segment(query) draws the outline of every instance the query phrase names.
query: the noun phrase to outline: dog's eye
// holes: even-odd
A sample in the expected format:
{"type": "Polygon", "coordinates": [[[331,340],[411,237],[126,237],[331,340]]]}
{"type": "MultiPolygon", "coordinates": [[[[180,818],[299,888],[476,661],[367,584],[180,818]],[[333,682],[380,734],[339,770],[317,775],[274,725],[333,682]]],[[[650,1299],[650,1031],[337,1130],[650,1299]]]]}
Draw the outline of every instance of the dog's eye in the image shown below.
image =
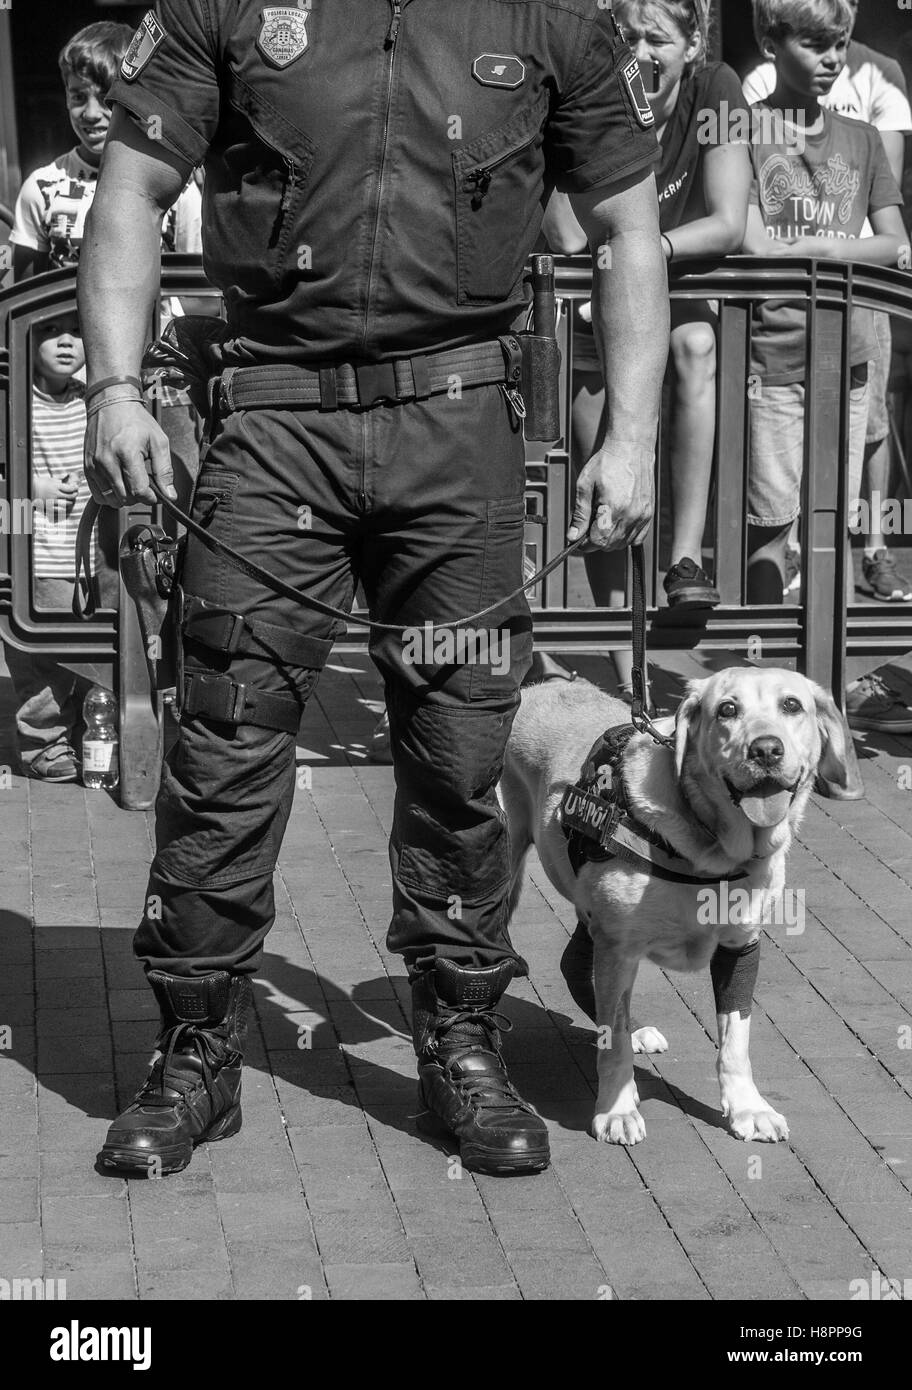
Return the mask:
{"type": "Polygon", "coordinates": [[[783,708],[785,712],[794,714],[803,712],[803,707],[799,699],[793,696],[788,696],[783,701],[783,708]]]}
{"type": "Polygon", "coordinates": [[[721,719],[729,719],[737,717],[738,712],[738,708],[734,701],[730,700],[724,700],[717,709],[717,717],[721,719]]]}

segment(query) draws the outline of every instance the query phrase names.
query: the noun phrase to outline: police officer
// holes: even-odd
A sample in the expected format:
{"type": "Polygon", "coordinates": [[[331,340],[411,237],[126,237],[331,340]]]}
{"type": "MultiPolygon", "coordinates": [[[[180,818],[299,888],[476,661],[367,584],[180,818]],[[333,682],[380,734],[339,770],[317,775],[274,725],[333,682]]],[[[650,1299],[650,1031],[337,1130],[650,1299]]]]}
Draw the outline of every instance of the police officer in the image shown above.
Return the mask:
{"type": "MultiPolygon", "coordinates": [[[[612,548],[640,539],[651,521],[653,452],[667,340],[667,294],[652,166],[658,147],[637,66],[603,0],[465,0],[452,7],[423,0],[318,0],[267,8],[252,0],[163,0],[143,18],[110,96],[114,112],[80,267],[79,306],[88,360],[87,470],[94,496],[112,507],[153,498],[148,473],[173,495],[167,441],[140,403],[137,379],[159,278],[159,221],[195,165],[204,161],[204,271],[225,297],[228,329],[193,513],[212,533],[308,593],[349,610],[360,579],[373,618],[411,630],[473,612],[514,590],[522,572],[524,454],[514,329],[524,317],[523,271],[552,185],[568,191],[594,253],[594,316],[602,350],[609,412],[608,438],[581,475],[571,533],[612,548]]],[[[185,671],[180,736],[165,765],[157,807],[157,848],[135,946],[162,1011],[161,1056],[132,1105],[112,1124],[101,1156],[111,1166],[171,1172],[187,1165],[194,1143],[238,1130],[244,1015],[274,911],[272,876],[293,796],[295,731],[338,630],[331,621],[246,577],[191,539],[183,575],[185,671]]],[[[488,655],[506,639],[511,662],[439,658],[392,633],[372,634],[371,653],[386,683],[397,787],[390,851],[394,902],[388,945],[405,957],[411,981],[422,1125],[456,1134],[465,1163],[487,1172],[537,1171],[550,1162],[546,1126],[508,1081],[494,1008],[511,978],[528,972],[507,936],[509,845],[495,789],[532,642],[529,609],[522,599],[497,612],[488,655]]]]}

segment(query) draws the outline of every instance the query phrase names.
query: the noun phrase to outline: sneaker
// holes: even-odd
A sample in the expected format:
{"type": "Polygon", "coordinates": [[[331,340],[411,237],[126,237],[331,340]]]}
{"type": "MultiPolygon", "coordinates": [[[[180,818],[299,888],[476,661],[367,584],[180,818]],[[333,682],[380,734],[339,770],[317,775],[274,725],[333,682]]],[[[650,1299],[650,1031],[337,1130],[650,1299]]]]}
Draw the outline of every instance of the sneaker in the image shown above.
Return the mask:
{"type": "Polygon", "coordinates": [[[862,574],[875,599],[886,602],[909,601],[912,597],[912,582],[897,570],[895,556],[889,551],[883,548],[876,551],[872,557],[863,554],[862,563],[862,574]]]}
{"type": "Polygon", "coordinates": [[[393,760],[391,749],[390,728],[388,711],[384,711],[373,731],[367,754],[372,762],[391,764],[393,760]]]}
{"type": "Polygon", "coordinates": [[[58,783],[70,783],[78,780],[80,769],[76,751],[67,743],[59,743],[40,751],[28,766],[28,776],[34,779],[58,783]]]}
{"type": "Polygon", "coordinates": [[[799,591],[801,586],[801,551],[795,547],[789,546],[786,551],[785,562],[785,577],[783,585],[783,598],[787,597],[791,593],[799,591]]]}
{"type": "Polygon", "coordinates": [[[690,557],[685,556],[677,563],[671,566],[662,581],[668,598],[669,606],[684,608],[712,608],[720,603],[720,595],[703,569],[690,557]]]}
{"type": "Polygon", "coordinates": [[[899,693],[891,688],[877,675],[866,675],[849,685],[846,694],[846,719],[852,729],[880,731],[886,733],[912,733],[912,710],[903,701],[899,693]]]}

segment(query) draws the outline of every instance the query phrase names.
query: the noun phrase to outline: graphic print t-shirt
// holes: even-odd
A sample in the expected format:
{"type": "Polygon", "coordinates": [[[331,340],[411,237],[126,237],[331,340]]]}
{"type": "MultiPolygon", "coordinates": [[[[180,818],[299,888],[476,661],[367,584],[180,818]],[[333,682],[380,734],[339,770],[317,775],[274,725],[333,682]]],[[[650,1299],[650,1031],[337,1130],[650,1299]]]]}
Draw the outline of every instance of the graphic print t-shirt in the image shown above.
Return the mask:
{"type": "MultiPolygon", "coordinates": [[[[754,177],[750,201],[760,207],[768,238],[787,240],[803,237],[859,239],[868,215],[902,203],[901,194],[891,174],[878,132],[867,124],[823,110],[821,128],[817,134],[803,133],[803,144],[753,142],[751,148],[754,177]]],[[[768,299],[755,308],[751,369],[770,385],[788,384],[804,379],[806,354],[806,315],[803,305],[768,299]]],[[[878,356],[870,310],[855,310],[852,323],[851,365],[870,361],[878,356]]],[[[759,129],[775,130],[775,113],[769,110],[770,122],[758,123],[759,129]]]]}
{"type": "MultiPolygon", "coordinates": [[[[49,257],[48,270],[77,265],[84,233],[86,217],[97,188],[98,169],[84,162],[75,148],[50,163],[35,170],[24,180],[16,202],[14,225],[9,238],[10,243],[46,253],[49,257]]],[[[172,206],[166,213],[162,225],[162,250],[198,253],[201,249],[200,225],[201,215],[201,193],[192,176],[172,206]]]]}

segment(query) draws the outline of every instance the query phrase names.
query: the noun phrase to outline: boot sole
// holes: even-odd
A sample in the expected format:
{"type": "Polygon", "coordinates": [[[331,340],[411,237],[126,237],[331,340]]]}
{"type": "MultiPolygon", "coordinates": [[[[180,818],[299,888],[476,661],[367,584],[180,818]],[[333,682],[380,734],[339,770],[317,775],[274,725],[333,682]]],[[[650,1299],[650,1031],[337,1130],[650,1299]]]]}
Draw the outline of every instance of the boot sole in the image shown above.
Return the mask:
{"type": "Polygon", "coordinates": [[[201,1143],[214,1142],[231,1137],[240,1130],[242,1123],[241,1105],[237,1105],[222,1116],[191,1142],[190,1146],[173,1147],[154,1153],[138,1153],[129,1149],[103,1146],[99,1156],[101,1162],[104,1166],[149,1174],[155,1166],[154,1159],[161,1160],[161,1175],[170,1174],[181,1171],[189,1165],[195,1148],[201,1143]]]}
{"type": "MultiPolygon", "coordinates": [[[[467,1170],[493,1176],[540,1172],[550,1166],[550,1150],[547,1146],[542,1150],[522,1155],[511,1155],[477,1146],[467,1146],[460,1143],[460,1161],[467,1170]]],[[[416,1116],[416,1128],[428,1137],[453,1139],[459,1143],[458,1136],[433,1111],[425,1111],[416,1116]]]]}

